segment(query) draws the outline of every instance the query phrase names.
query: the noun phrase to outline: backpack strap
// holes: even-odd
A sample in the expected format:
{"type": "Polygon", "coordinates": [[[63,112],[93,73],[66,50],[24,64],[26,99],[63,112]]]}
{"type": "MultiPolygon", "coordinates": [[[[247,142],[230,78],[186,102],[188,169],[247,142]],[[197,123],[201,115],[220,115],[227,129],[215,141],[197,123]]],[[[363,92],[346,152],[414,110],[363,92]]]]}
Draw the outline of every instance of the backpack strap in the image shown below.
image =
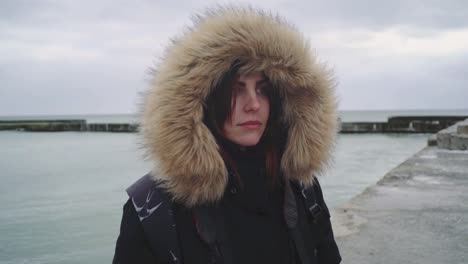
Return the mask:
{"type": "Polygon", "coordinates": [[[318,244],[326,234],[322,231],[326,229],[326,225],[325,217],[329,216],[328,210],[323,200],[319,183],[315,179],[313,186],[305,187],[295,182],[290,182],[285,185],[285,218],[297,251],[299,257],[302,263],[316,263],[317,259],[317,251],[310,251],[314,248],[317,249],[318,244]]]}
{"type": "Polygon", "coordinates": [[[317,224],[322,216],[326,216],[330,217],[328,209],[324,201],[323,200],[323,196],[320,185],[317,179],[315,179],[313,186],[305,188],[306,187],[301,186],[301,194],[304,198],[308,216],[309,223],[313,224],[317,224]]]}
{"type": "Polygon", "coordinates": [[[302,229],[302,224],[300,221],[301,215],[300,209],[297,205],[297,200],[290,182],[286,180],[285,185],[284,208],[284,213],[285,221],[287,225],[294,243],[301,264],[311,264],[311,258],[307,249],[306,245],[306,241],[304,237],[304,233],[302,229]]]}
{"type": "Polygon", "coordinates": [[[181,257],[176,227],[173,214],[172,200],[168,193],[163,188],[160,183],[156,182],[152,179],[150,173],[141,178],[127,189],[127,193],[131,199],[134,207],[147,238],[152,251],[158,263],[176,263],[181,264],[181,257]]]}

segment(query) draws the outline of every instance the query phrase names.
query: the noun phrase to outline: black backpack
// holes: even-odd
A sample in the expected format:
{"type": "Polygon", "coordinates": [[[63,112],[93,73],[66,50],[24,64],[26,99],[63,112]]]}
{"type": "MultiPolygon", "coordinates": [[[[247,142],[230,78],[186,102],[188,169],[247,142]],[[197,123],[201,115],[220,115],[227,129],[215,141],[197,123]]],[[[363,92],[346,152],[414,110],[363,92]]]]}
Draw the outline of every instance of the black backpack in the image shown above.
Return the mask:
{"type": "MultiPolygon", "coordinates": [[[[177,232],[173,212],[173,204],[170,194],[166,192],[159,182],[155,182],[148,173],[141,178],[126,190],[132,202],[140,221],[152,251],[157,259],[157,263],[181,263],[181,254],[177,237],[177,232]]],[[[312,188],[302,188],[298,184],[290,183],[286,184],[285,191],[285,209],[284,213],[286,222],[297,250],[298,257],[301,263],[310,263],[313,258],[305,246],[312,241],[315,245],[321,235],[320,229],[324,228],[321,224],[320,217],[330,217],[329,212],[325,205],[318,180],[312,188]],[[313,237],[304,238],[303,231],[305,226],[311,227],[313,237]],[[297,197],[302,197],[306,210],[301,211],[301,206],[297,206],[298,201],[297,197]],[[305,213],[308,224],[300,220],[305,213]]],[[[199,206],[192,209],[196,220],[196,229],[201,239],[210,246],[212,263],[218,263],[229,264],[233,262],[229,254],[229,247],[223,244],[219,245],[217,238],[222,237],[224,229],[220,221],[214,221],[217,211],[215,207],[205,206],[199,206]],[[219,251],[223,252],[222,257],[219,251]]]]}

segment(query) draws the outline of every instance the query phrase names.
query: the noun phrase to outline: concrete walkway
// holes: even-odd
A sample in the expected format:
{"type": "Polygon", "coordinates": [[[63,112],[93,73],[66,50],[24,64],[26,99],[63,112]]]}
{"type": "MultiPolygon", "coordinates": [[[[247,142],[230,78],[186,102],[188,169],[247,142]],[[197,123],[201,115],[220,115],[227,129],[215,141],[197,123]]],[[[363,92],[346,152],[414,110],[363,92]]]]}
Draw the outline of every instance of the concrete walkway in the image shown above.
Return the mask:
{"type": "Polygon", "coordinates": [[[441,150],[436,147],[427,147],[391,171],[379,182],[351,200],[348,204],[334,212],[332,218],[339,247],[345,264],[387,264],[391,263],[420,264],[468,264],[468,151],[441,150]]]}

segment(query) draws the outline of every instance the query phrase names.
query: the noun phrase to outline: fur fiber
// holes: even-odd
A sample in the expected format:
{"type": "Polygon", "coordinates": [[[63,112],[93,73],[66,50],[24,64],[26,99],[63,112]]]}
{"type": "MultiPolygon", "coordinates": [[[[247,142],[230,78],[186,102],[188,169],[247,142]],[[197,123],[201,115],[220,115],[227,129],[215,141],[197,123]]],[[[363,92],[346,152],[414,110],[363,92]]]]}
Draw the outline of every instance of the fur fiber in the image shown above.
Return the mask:
{"type": "Polygon", "coordinates": [[[281,161],[281,168],[284,176],[305,185],[311,185],[315,176],[319,174],[328,163],[335,139],[337,123],[336,106],[333,81],[330,73],[313,55],[307,41],[294,27],[280,17],[252,8],[219,6],[193,18],[194,25],[171,43],[158,66],[153,70],[151,86],[143,101],[141,132],[149,158],[155,163],[152,173],[155,180],[162,182],[175,199],[189,207],[209,202],[216,202],[223,196],[228,178],[228,174],[214,137],[203,122],[203,107],[205,100],[215,85],[236,60],[243,63],[240,73],[263,72],[269,79],[273,87],[279,89],[283,106],[281,121],[284,126],[289,128],[285,151],[281,161]]]}

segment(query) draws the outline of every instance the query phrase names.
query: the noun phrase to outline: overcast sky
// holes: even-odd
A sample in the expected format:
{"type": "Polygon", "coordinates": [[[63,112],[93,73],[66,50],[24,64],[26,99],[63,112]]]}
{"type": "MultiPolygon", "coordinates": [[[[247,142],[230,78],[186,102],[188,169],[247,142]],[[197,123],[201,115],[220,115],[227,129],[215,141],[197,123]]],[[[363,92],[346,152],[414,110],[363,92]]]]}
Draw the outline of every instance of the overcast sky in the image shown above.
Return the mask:
{"type": "MultiPolygon", "coordinates": [[[[190,15],[211,5],[214,1],[101,0],[97,1],[79,0],[31,1],[23,0],[1,0],[0,5],[0,116],[15,115],[135,113],[141,100],[139,94],[149,87],[147,70],[159,56],[171,37],[180,33],[186,25],[190,25],[190,15]]],[[[386,1],[368,0],[286,1],[274,0],[256,2],[255,6],[279,13],[295,24],[310,40],[311,44],[319,58],[335,70],[338,83],[337,90],[341,110],[382,109],[468,109],[468,0],[398,0],[386,1]]]]}

